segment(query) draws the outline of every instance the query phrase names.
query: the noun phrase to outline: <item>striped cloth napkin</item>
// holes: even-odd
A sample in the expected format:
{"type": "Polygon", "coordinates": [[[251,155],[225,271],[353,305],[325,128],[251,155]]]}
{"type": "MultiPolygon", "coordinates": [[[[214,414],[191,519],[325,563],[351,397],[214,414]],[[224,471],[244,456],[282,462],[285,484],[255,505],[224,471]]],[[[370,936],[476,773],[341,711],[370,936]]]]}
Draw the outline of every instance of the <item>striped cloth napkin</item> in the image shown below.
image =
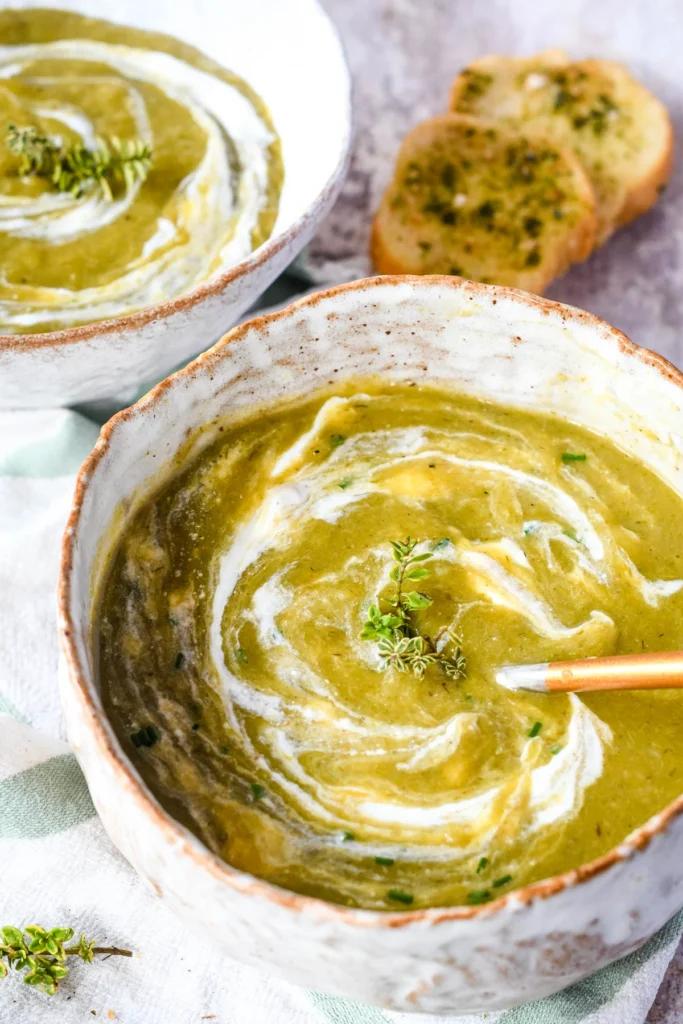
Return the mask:
{"type": "MultiPolygon", "coordinates": [[[[70,926],[103,944],[129,948],[135,953],[132,959],[112,958],[87,965],[77,961],[53,998],[23,983],[15,973],[0,982],[0,1023],[5,1024],[81,1024],[90,1019],[136,1024],[321,1024],[408,1024],[417,1018],[302,990],[228,960],[193,936],[151,893],[109,841],[97,819],[82,774],[63,737],[57,690],[57,643],[54,607],[59,545],[73,490],[75,471],[96,441],[98,426],[68,409],[0,414],[0,925],[70,926]]],[[[640,951],[555,997],[516,1010],[447,1019],[457,1024],[643,1024],[683,931],[681,914],[640,951]]],[[[448,1018],[419,1018],[438,1024],[448,1018]]]]}

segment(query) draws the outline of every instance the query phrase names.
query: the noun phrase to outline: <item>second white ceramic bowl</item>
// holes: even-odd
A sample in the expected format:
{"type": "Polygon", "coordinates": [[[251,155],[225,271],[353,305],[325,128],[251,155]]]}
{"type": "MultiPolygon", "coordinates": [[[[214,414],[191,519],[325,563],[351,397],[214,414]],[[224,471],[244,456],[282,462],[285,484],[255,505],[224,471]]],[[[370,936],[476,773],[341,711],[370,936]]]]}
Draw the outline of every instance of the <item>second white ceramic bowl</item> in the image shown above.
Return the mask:
{"type": "Polygon", "coordinates": [[[64,545],[60,602],[63,704],[69,737],[87,778],[95,805],[112,840],[166,902],[231,956],[275,971],[288,980],[397,1010],[448,1014],[501,1009],[553,993],[637,948],[683,905],[683,797],[598,861],[481,906],[382,913],[345,908],[283,890],[225,865],[164,812],[131,766],[103,713],[94,658],[97,598],[111,552],[138,503],[165,474],[188,432],[221,416],[305,393],[331,381],[374,372],[396,380],[443,382],[463,392],[526,408],[550,411],[611,437],[683,494],[683,376],[661,358],[633,345],[623,335],[591,315],[519,292],[447,278],[375,278],[328,291],[235,329],[216,347],[106,425],[97,446],[81,472],[64,545]]]}
{"type": "Polygon", "coordinates": [[[66,330],[33,335],[0,335],[0,408],[40,407],[94,403],[119,407],[135,399],[144,384],[148,386],[211,344],[238,319],[302,249],[332,205],[340,189],[346,167],[351,131],[350,80],[340,41],[330,20],[315,0],[193,0],[191,7],[179,0],[33,0],[11,0],[2,6],[13,8],[65,8],[137,28],[167,33],[193,46],[242,77],[257,91],[269,108],[282,143],[285,175],[279,215],[272,236],[246,259],[214,279],[184,295],[131,315],[66,330]]]}

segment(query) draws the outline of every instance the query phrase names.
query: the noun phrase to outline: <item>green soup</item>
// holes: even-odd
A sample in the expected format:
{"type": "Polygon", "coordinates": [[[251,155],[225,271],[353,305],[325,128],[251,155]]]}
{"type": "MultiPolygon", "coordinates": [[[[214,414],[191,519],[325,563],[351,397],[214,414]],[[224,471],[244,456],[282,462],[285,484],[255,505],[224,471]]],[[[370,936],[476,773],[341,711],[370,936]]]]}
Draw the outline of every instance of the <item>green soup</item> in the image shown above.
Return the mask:
{"type": "Polygon", "coordinates": [[[425,387],[360,380],[238,422],[213,423],[204,435],[204,448],[142,507],[125,529],[101,596],[99,664],[106,709],[125,750],[162,804],[228,863],[289,889],[353,906],[382,909],[477,903],[600,856],[680,794],[683,693],[672,691],[566,696],[507,691],[496,684],[494,674],[502,665],[683,647],[682,499],[653,473],[604,438],[562,420],[425,387]],[[405,663],[362,634],[373,614],[391,615],[400,570],[412,635],[432,638],[425,664],[405,663]],[[401,571],[392,544],[411,537],[418,560],[401,571]],[[459,644],[467,663],[464,677],[454,670],[459,644]]]}
{"type": "Polygon", "coordinates": [[[98,138],[141,139],[152,147],[152,164],[145,181],[126,190],[120,187],[109,200],[93,186],[78,197],[56,191],[47,179],[19,175],[17,158],[0,139],[0,334],[54,330],[126,314],[180,295],[244,258],[271,234],[276,219],[283,175],[280,145],[265,105],[247,83],[190,47],[174,39],[63,11],[37,9],[0,11],[0,132],[3,138],[10,124],[33,128],[67,146],[77,141],[94,148],[98,138]]]}

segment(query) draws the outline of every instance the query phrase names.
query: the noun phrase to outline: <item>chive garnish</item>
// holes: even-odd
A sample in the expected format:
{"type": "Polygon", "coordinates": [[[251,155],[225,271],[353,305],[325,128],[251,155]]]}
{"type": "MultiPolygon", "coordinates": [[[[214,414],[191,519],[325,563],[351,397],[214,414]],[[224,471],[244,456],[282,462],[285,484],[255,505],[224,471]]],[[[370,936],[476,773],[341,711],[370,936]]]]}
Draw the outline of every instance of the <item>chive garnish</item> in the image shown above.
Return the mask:
{"type": "Polygon", "coordinates": [[[508,874],[493,881],[492,885],[495,889],[506,885],[512,881],[512,876],[508,874]]]}
{"type": "Polygon", "coordinates": [[[489,863],[488,858],[482,857],[479,861],[478,865],[476,870],[478,874],[485,870],[489,863]]]}
{"type": "Polygon", "coordinates": [[[579,453],[563,452],[561,458],[564,463],[569,463],[573,462],[586,461],[587,457],[586,453],[579,453]]]}
{"type": "Polygon", "coordinates": [[[342,444],[346,439],[344,435],[340,434],[331,434],[330,437],[330,443],[333,448],[335,448],[342,444]]]}
{"type": "Polygon", "coordinates": [[[151,747],[160,739],[160,734],[154,726],[148,725],[134,733],[130,734],[130,740],[136,748],[145,747],[151,747]]]}
{"type": "Polygon", "coordinates": [[[239,648],[235,651],[235,656],[237,663],[244,664],[248,662],[248,656],[246,650],[239,648]]]}
{"type": "Polygon", "coordinates": [[[256,783],[252,783],[251,788],[252,796],[254,801],[258,801],[263,798],[266,794],[266,789],[260,784],[256,783]]]}
{"type": "Polygon", "coordinates": [[[183,652],[178,652],[174,664],[174,668],[177,670],[181,668],[185,660],[185,656],[183,652]]]}
{"type": "Polygon", "coordinates": [[[563,748],[563,744],[557,743],[550,748],[551,755],[556,756],[563,748]]]}
{"type": "Polygon", "coordinates": [[[355,840],[355,834],[351,831],[344,831],[342,835],[342,841],[346,842],[355,840]]]}
{"type": "Polygon", "coordinates": [[[491,893],[487,890],[476,890],[467,894],[467,900],[470,905],[481,905],[491,900],[491,893]]]}
{"type": "Polygon", "coordinates": [[[536,721],[531,728],[528,733],[529,738],[534,738],[540,734],[542,728],[542,724],[540,721],[536,721]]]}
{"type": "Polygon", "coordinates": [[[389,899],[399,902],[405,905],[409,905],[413,903],[414,899],[413,895],[399,889],[392,889],[388,891],[387,895],[389,899]]]}
{"type": "Polygon", "coordinates": [[[443,538],[437,541],[436,541],[430,545],[432,551],[437,551],[442,550],[449,546],[453,542],[448,538],[443,538]]]}
{"type": "Polygon", "coordinates": [[[374,859],[376,864],[384,866],[393,866],[395,862],[393,858],[388,857],[376,856],[374,859]]]}
{"type": "Polygon", "coordinates": [[[347,477],[338,482],[338,487],[343,490],[349,487],[353,482],[353,477],[347,477]]]}

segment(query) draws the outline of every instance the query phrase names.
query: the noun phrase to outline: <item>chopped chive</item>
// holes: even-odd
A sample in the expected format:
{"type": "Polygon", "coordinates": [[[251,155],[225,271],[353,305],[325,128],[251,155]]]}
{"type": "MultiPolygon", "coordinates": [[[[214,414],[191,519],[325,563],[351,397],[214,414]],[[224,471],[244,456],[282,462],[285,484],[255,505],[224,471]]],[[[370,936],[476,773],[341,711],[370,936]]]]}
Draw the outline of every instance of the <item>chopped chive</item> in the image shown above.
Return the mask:
{"type": "Polygon", "coordinates": [[[177,670],[181,668],[185,660],[185,656],[183,652],[178,652],[174,664],[174,668],[177,670]]]}
{"type": "Polygon", "coordinates": [[[534,738],[538,736],[542,729],[542,724],[540,721],[536,721],[531,728],[528,733],[529,738],[534,738]]]}
{"type": "Polygon", "coordinates": [[[448,538],[443,538],[439,540],[434,542],[430,546],[432,551],[437,551],[442,550],[448,547],[453,542],[448,538]]]}
{"type": "Polygon", "coordinates": [[[244,664],[248,662],[248,655],[246,651],[242,648],[238,648],[235,653],[235,657],[237,662],[241,664],[244,664]]]}
{"type": "Polygon", "coordinates": [[[355,833],[351,831],[344,831],[342,835],[342,841],[346,842],[355,840],[355,833]]]}
{"type": "Polygon", "coordinates": [[[260,784],[256,783],[252,783],[251,788],[252,796],[254,801],[258,801],[262,799],[266,794],[266,789],[260,784]]]}
{"type": "Polygon", "coordinates": [[[374,858],[376,864],[384,866],[393,866],[395,862],[393,858],[387,857],[377,856],[374,858]]]}
{"type": "Polygon", "coordinates": [[[409,905],[413,903],[414,899],[413,895],[399,889],[392,889],[388,891],[387,895],[389,899],[399,902],[405,905],[409,905]]]}
{"type": "Polygon", "coordinates": [[[491,893],[487,890],[476,890],[467,894],[467,900],[470,905],[481,905],[491,900],[491,893]]]}
{"type": "Polygon", "coordinates": [[[586,461],[587,457],[586,453],[579,453],[563,452],[561,458],[564,463],[569,463],[573,462],[586,461]]]}
{"type": "Polygon", "coordinates": [[[342,480],[338,482],[338,487],[343,490],[349,487],[353,482],[353,477],[347,477],[342,479],[342,480]]]}
{"type": "Polygon", "coordinates": [[[346,439],[344,435],[340,434],[331,434],[330,437],[330,443],[333,448],[335,448],[342,444],[346,439]]]}
{"type": "Polygon", "coordinates": [[[148,725],[134,733],[130,734],[130,740],[136,748],[145,747],[151,747],[160,739],[160,734],[154,726],[148,725]]]}
{"type": "Polygon", "coordinates": [[[578,543],[579,539],[578,536],[574,530],[570,528],[564,528],[562,531],[563,534],[568,537],[574,541],[578,543]]]}
{"type": "Polygon", "coordinates": [[[551,755],[556,756],[563,748],[563,744],[557,743],[550,748],[551,755]]]}
{"type": "Polygon", "coordinates": [[[512,881],[512,876],[508,874],[493,881],[492,885],[495,889],[506,885],[512,881]]]}
{"type": "Polygon", "coordinates": [[[489,863],[488,858],[482,857],[479,861],[476,871],[480,873],[485,870],[489,863]]]}

